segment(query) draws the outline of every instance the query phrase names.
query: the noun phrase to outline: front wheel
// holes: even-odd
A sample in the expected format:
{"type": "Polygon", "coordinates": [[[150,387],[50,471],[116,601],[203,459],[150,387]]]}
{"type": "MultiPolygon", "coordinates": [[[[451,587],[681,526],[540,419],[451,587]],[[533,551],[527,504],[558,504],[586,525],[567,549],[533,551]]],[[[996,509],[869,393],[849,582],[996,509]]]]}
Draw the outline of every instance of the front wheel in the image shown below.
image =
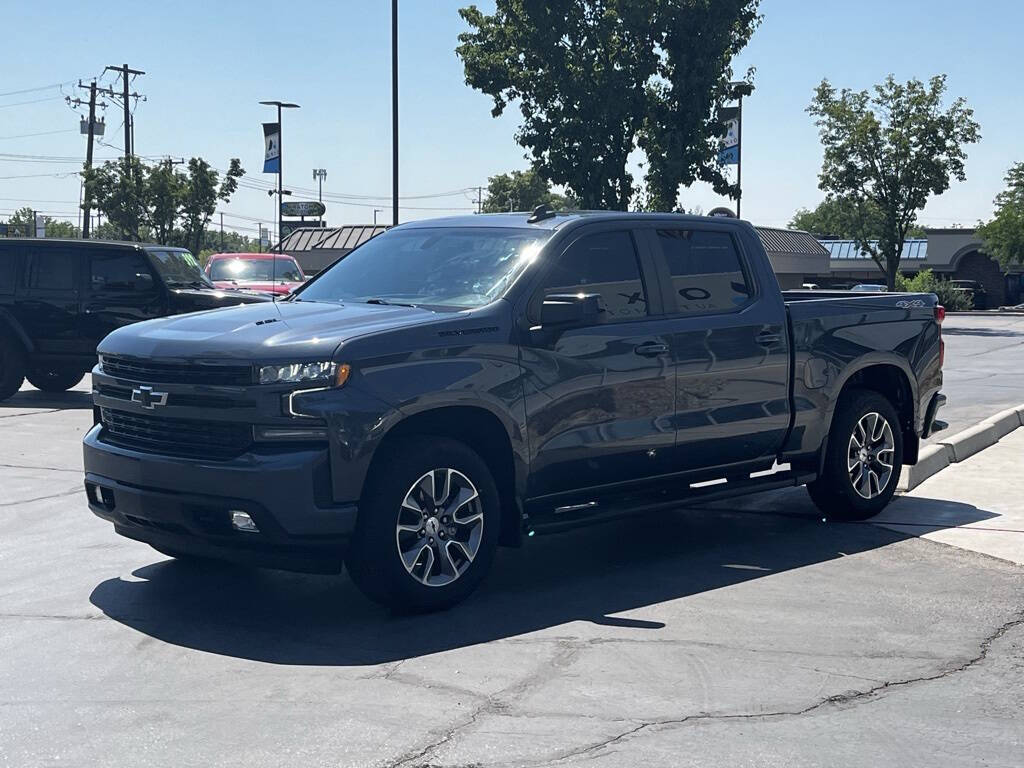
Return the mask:
{"type": "Polygon", "coordinates": [[[890,501],[896,489],[903,463],[903,443],[898,414],[888,399],[875,391],[857,391],[843,398],[837,407],[829,433],[822,475],[806,487],[817,508],[829,518],[841,520],[863,520],[878,514],[890,501]]]}
{"type": "Polygon", "coordinates": [[[497,489],[487,464],[466,445],[447,438],[414,437],[383,449],[387,451],[375,464],[360,505],[358,519],[345,562],[355,584],[374,601],[401,612],[419,612],[445,609],[465,599],[482,581],[492,564],[499,537],[500,502],[497,489]]]}
{"type": "Polygon", "coordinates": [[[83,378],[85,374],[81,370],[70,368],[38,368],[29,371],[26,377],[31,385],[39,390],[51,393],[64,392],[77,385],[83,378]]]}
{"type": "Polygon", "coordinates": [[[26,362],[25,351],[9,331],[6,326],[0,325],[0,401],[7,399],[18,392],[24,381],[26,362]]]}

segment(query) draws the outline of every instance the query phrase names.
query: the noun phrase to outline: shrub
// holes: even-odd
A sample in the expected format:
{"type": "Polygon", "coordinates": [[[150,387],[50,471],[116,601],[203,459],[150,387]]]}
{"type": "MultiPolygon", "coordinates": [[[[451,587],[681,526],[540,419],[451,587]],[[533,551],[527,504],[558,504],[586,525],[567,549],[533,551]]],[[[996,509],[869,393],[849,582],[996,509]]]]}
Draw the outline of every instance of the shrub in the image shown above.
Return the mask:
{"type": "Polygon", "coordinates": [[[932,293],[936,295],[940,304],[950,311],[965,311],[973,308],[973,300],[969,294],[954,287],[950,281],[936,276],[929,268],[920,272],[911,279],[901,274],[896,275],[896,289],[903,292],[932,293]]]}

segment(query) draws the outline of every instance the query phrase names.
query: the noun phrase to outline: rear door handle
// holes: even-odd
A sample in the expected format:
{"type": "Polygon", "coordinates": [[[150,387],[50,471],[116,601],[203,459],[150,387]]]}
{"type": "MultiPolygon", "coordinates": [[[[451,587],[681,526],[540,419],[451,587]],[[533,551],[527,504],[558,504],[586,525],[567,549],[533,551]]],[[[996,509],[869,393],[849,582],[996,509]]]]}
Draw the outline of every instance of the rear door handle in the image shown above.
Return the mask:
{"type": "Polygon", "coordinates": [[[780,333],[768,331],[763,331],[756,336],[756,344],[764,346],[772,346],[780,344],[782,341],[782,336],[780,333]]]}
{"type": "Polygon", "coordinates": [[[646,342],[635,347],[635,353],[642,356],[649,357],[657,357],[668,353],[668,347],[666,344],[653,342],[646,342]]]}

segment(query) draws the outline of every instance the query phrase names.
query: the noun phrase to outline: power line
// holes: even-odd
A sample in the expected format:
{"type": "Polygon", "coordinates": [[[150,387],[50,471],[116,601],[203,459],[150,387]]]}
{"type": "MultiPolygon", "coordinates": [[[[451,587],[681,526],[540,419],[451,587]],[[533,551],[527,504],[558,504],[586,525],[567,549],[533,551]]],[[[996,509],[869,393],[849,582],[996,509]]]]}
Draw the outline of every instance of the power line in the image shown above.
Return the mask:
{"type": "Polygon", "coordinates": [[[0,108],[3,108],[19,106],[54,100],[63,99],[63,96],[58,95],[56,96],[46,97],[38,99],[17,102],[2,104],[0,104],[0,108]]]}
{"type": "Polygon", "coordinates": [[[73,129],[61,129],[59,130],[47,131],[16,135],[0,136],[0,140],[5,140],[25,138],[63,133],[78,132],[73,129]]]}
{"type": "Polygon", "coordinates": [[[0,93],[0,97],[4,97],[47,90],[54,88],[59,88],[66,85],[73,85],[77,80],[70,80],[62,82],[37,87],[11,91],[0,93]]]}

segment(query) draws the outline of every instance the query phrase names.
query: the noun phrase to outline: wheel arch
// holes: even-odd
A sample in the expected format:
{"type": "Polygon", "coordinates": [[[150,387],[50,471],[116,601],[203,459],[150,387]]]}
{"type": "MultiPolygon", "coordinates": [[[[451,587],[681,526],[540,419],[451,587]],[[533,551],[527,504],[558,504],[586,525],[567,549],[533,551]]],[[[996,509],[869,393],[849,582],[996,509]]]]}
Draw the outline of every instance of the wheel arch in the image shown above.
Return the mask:
{"type": "Polygon", "coordinates": [[[444,405],[423,410],[406,416],[389,428],[376,448],[368,470],[368,477],[374,470],[376,464],[391,445],[404,438],[415,436],[431,436],[444,437],[464,443],[478,454],[490,468],[501,499],[501,535],[498,543],[507,546],[521,545],[522,515],[516,491],[517,476],[523,472],[517,469],[517,460],[509,430],[501,419],[487,408],[473,405],[444,405]]]}
{"type": "MultiPolygon", "coordinates": [[[[920,440],[915,429],[916,407],[916,391],[913,378],[901,361],[894,359],[865,361],[850,371],[839,387],[830,409],[827,422],[831,426],[838,404],[853,391],[864,390],[874,391],[888,399],[896,410],[899,418],[903,445],[904,464],[912,465],[917,462],[920,440]]],[[[819,463],[823,462],[826,447],[823,443],[819,463]]]]}
{"type": "Polygon", "coordinates": [[[28,356],[35,351],[34,345],[22,326],[14,316],[4,308],[0,307],[0,328],[10,331],[19,342],[28,356]]]}

